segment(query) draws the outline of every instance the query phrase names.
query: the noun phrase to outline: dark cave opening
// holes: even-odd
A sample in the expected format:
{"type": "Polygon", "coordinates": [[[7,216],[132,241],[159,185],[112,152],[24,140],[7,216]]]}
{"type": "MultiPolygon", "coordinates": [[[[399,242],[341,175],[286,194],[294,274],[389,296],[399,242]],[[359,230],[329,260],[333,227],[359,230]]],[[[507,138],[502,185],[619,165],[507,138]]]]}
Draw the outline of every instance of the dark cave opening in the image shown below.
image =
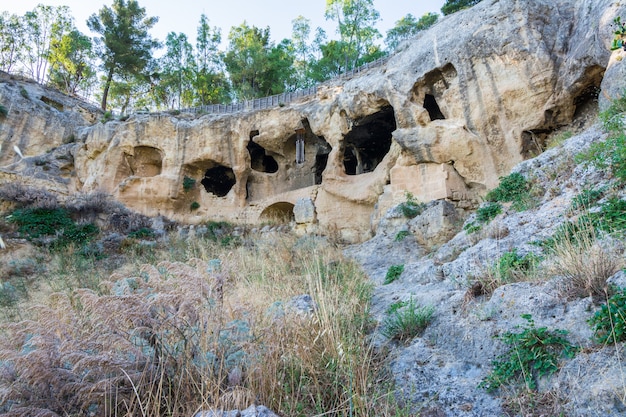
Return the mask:
{"type": "Polygon", "coordinates": [[[425,94],[423,106],[428,112],[431,121],[437,120],[441,120],[446,119],[442,112],[434,96],[430,94],[425,94]]]}
{"type": "Polygon", "coordinates": [[[228,193],[236,183],[235,175],[232,169],[221,165],[219,165],[207,170],[201,182],[207,192],[215,195],[219,197],[225,197],[228,193]]]}
{"type": "Polygon", "coordinates": [[[356,175],[373,171],[387,154],[391,146],[392,132],[396,130],[395,114],[392,106],[386,106],[379,111],[356,121],[351,131],[344,137],[344,154],[343,158],[345,173],[348,175],[356,175]]]}
{"type": "Polygon", "coordinates": [[[260,219],[273,222],[280,223],[288,223],[295,219],[293,210],[294,208],[294,204],[287,202],[278,202],[271,205],[264,209],[260,215],[260,219]]]}
{"type": "Polygon", "coordinates": [[[247,145],[247,149],[249,153],[251,160],[251,168],[256,171],[266,173],[274,173],[278,171],[278,164],[276,160],[271,156],[267,154],[265,149],[260,145],[250,140],[247,145]]]}

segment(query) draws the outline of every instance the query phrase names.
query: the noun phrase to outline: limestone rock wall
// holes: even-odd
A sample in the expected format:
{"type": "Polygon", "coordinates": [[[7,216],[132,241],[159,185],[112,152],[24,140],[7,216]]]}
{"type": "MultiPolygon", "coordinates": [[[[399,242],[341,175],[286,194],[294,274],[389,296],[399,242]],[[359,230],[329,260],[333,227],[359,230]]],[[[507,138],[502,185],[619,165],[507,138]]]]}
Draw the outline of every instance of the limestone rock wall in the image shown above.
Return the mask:
{"type": "MultiPolygon", "coordinates": [[[[321,85],[316,95],[282,107],[224,115],[138,114],[123,122],[96,123],[84,132],[74,150],[76,187],[80,191],[105,190],[135,210],[151,215],[159,214],[187,222],[220,219],[255,223],[260,218],[293,217],[293,206],[301,197],[313,200],[318,229],[337,232],[348,241],[368,238],[381,214],[409,191],[421,202],[444,198],[461,208],[471,206],[518,162],[543,151],[548,134],[571,121],[584,108],[597,106],[597,93],[610,57],[611,23],[616,15],[626,15],[626,6],[607,0],[483,0],[479,5],[444,18],[433,27],[406,43],[386,63],[351,78],[344,77],[321,85]]],[[[31,153],[44,152],[46,141],[32,137],[19,142],[31,153]]],[[[58,126],[55,142],[66,132],[58,126]]],[[[0,158],[8,158],[5,149],[0,158]]]]}

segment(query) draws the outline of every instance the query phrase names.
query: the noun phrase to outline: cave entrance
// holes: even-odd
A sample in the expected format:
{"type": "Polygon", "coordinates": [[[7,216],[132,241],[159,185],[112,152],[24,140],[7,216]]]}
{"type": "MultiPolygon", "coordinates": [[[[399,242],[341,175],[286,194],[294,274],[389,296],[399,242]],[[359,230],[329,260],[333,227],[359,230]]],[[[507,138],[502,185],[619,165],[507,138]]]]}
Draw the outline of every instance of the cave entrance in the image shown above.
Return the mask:
{"type": "Polygon", "coordinates": [[[295,218],[293,210],[294,208],[294,204],[287,202],[278,202],[271,205],[264,209],[260,216],[260,220],[268,221],[274,223],[288,223],[296,219],[295,218]]]}
{"type": "Polygon", "coordinates": [[[427,111],[429,115],[431,121],[437,120],[441,120],[446,119],[442,112],[435,98],[432,94],[425,94],[425,98],[424,101],[423,106],[427,111]]]}
{"type": "Polygon", "coordinates": [[[217,166],[207,169],[201,183],[204,187],[206,191],[220,197],[226,196],[235,184],[236,182],[235,174],[231,168],[221,165],[217,165],[217,166]]]}
{"type": "Polygon", "coordinates": [[[256,143],[251,139],[248,143],[247,147],[251,160],[251,168],[255,171],[265,173],[274,173],[278,171],[278,164],[276,160],[271,156],[267,154],[265,149],[260,145],[256,143]]]}
{"type": "Polygon", "coordinates": [[[344,137],[344,167],[346,175],[356,175],[373,171],[388,152],[391,146],[392,133],[396,128],[395,114],[392,106],[389,105],[383,108],[378,112],[355,121],[354,126],[350,132],[344,137]]]}

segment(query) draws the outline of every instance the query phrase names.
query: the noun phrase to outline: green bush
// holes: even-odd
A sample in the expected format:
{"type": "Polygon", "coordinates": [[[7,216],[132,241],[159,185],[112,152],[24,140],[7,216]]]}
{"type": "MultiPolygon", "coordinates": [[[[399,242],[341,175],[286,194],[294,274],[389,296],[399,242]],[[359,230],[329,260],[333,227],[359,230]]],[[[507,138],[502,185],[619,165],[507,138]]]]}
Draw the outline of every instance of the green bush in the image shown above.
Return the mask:
{"type": "Polygon", "coordinates": [[[192,211],[196,210],[200,208],[200,204],[196,201],[195,201],[190,204],[190,210],[192,211]]]}
{"type": "Polygon", "coordinates": [[[30,240],[37,240],[43,237],[51,237],[52,240],[50,244],[52,249],[59,249],[67,246],[71,244],[80,245],[86,242],[98,233],[99,229],[95,225],[90,223],[77,225],[71,218],[68,211],[64,208],[26,208],[16,210],[9,216],[8,221],[18,225],[18,232],[23,236],[30,240]]]}
{"type": "Polygon", "coordinates": [[[194,188],[195,184],[196,184],[196,180],[187,176],[186,175],[183,179],[183,189],[185,192],[189,191],[194,188]]]}
{"type": "Polygon", "coordinates": [[[155,237],[155,232],[151,228],[143,227],[139,229],[128,233],[128,237],[130,238],[139,239],[151,238],[155,237]]]}
{"type": "Polygon", "coordinates": [[[489,375],[480,382],[479,387],[491,392],[495,391],[504,384],[522,380],[527,390],[535,390],[537,386],[537,379],[552,374],[557,371],[559,358],[570,358],[574,357],[578,349],[566,339],[567,331],[563,330],[549,330],[545,327],[536,327],[531,315],[525,314],[520,316],[529,322],[520,333],[506,332],[496,337],[511,348],[492,362],[493,369],[489,375]]]}
{"type": "Polygon", "coordinates": [[[469,235],[482,229],[482,225],[489,223],[493,219],[502,212],[502,206],[500,203],[492,202],[487,202],[477,209],[476,214],[476,220],[472,222],[467,223],[463,228],[469,235]]]}
{"type": "Polygon", "coordinates": [[[413,218],[420,214],[425,210],[426,206],[424,203],[419,203],[415,198],[410,192],[406,192],[405,195],[406,201],[400,204],[399,207],[404,216],[408,218],[413,218]]]}
{"type": "Polygon", "coordinates": [[[401,265],[393,265],[388,268],[383,285],[386,285],[391,283],[398,279],[400,277],[404,270],[404,264],[399,264],[401,265]]]}
{"type": "Polygon", "coordinates": [[[589,208],[602,198],[605,192],[605,188],[601,188],[599,189],[586,189],[582,190],[580,194],[576,195],[572,200],[571,207],[572,210],[584,210],[589,208]]]}
{"type": "Polygon", "coordinates": [[[102,123],[105,123],[113,119],[113,115],[111,111],[106,111],[103,116],[101,120],[102,123]]]}
{"type": "Polygon", "coordinates": [[[498,276],[505,282],[511,282],[515,281],[517,276],[531,272],[539,262],[540,258],[532,252],[530,252],[523,256],[519,255],[516,247],[513,250],[505,253],[499,258],[494,267],[498,276]]]}
{"type": "Polygon", "coordinates": [[[615,294],[608,299],[607,303],[602,305],[599,310],[595,312],[593,316],[589,319],[589,323],[592,327],[594,331],[594,338],[596,342],[603,344],[614,344],[626,340],[626,289],[620,289],[615,294]]]}
{"type": "Polygon", "coordinates": [[[407,230],[402,230],[398,232],[395,237],[394,240],[398,242],[403,240],[410,235],[410,232],[407,230]]]}
{"type": "Polygon", "coordinates": [[[613,196],[605,203],[600,206],[600,210],[596,212],[592,212],[587,215],[591,220],[594,226],[599,229],[609,233],[623,233],[626,229],[626,201],[613,196]]]}
{"type": "Polygon", "coordinates": [[[442,6],[441,11],[444,16],[454,13],[463,9],[471,7],[479,3],[482,0],[446,0],[445,4],[442,6]]]}
{"type": "Polygon", "coordinates": [[[493,202],[512,202],[512,208],[518,211],[525,209],[527,201],[530,199],[530,185],[521,173],[513,173],[505,177],[500,177],[500,184],[486,195],[486,200],[493,202]]]}
{"type": "Polygon", "coordinates": [[[614,20],[615,29],[614,34],[614,39],[612,40],[611,51],[619,49],[626,48],[626,44],[625,44],[623,39],[626,34],[626,24],[621,22],[621,17],[617,16],[614,20]]]}
{"type": "Polygon", "coordinates": [[[29,99],[29,94],[27,90],[23,87],[20,87],[20,95],[23,97],[27,99],[29,99]]]}
{"type": "Polygon", "coordinates": [[[4,105],[0,104],[0,117],[6,117],[8,115],[8,111],[6,107],[4,105]]]}
{"type": "Polygon", "coordinates": [[[388,316],[384,319],[382,327],[382,334],[386,337],[392,340],[407,341],[421,334],[431,321],[434,313],[434,306],[418,306],[412,298],[405,304],[396,304],[388,316]]]}

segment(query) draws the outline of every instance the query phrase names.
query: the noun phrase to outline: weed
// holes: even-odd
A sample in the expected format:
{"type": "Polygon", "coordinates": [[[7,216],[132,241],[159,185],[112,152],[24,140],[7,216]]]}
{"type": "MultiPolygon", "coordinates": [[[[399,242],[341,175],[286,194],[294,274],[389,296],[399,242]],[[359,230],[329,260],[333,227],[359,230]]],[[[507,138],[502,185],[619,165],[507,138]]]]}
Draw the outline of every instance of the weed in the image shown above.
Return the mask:
{"type": "Polygon", "coordinates": [[[29,94],[27,90],[23,87],[20,87],[20,95],[24,98],[29,99],[29,94]]]}
{"type": "Polygon", "coordinates": [[[531,315],[525,314],[521,316],[528,322],[520,333],[506,332],[496,337],[511,348],[492,362],[493,369],[488,376],[481,381],[479,387],[491,392],[496,391],[500,386],[522,379],[526,390],[535,390],[537,386],[537,379],[552,374],[558,370],[558,362],[561,357],[570,358],[574,357],[578,349],[566,339],[567,331],[563,330],[549,330],[545,327],[536,327],[531,315]]]}
{"type": "Polygon", "coordinates": [[[395,313],[399,310],[409,305],[409,301],[404,301],[400,300],[400,301],[393,302],[387,309],[386,312],[387,316],[395,313]]]}
{"type": "Polygon", "coordinates": [[[619,49],[626,48],[626,44],[624,42],[624,38],[626,35],[626,24],[621,22],[621,17],[617,16],[614,20],[615,29],[614,32],[614,37],[611,44],[611,51],[619,49]]]}
{"type": "Polygon", "coordinates": [[[186,176],[183,179],[183,189],[186,193],[187,192],[193,189],[196,183],[196,180],[193,178],[186,176]]]}
{"type": "Polygon", "coordinates": [[[410,232],[407,230],[400,230],[396,235],[394,239],[397,242],[399,242],[403,240],[410,235],[410,232]]]}
{"type": "Polygon", "coordinates": [[[529,184],[523,175],[519,173],[512,173],[508,176],[504,177],[500,177],[500,184],[486,195],[486,200],[493,202],[514,202],[521,201],[529,191],[529,184]]]}
{"type": "Polygon", "coordinates": [[[409,218],[413,218],[420,214],[425,210],[426,206],[424,203],[419,203],[415,198],[410,192],[405,192],[405,201],[400,204],[399,208],[405,217],[409,218]]]}
{"type": "Polygon", "coordinates": [[[575,211],[578,210],[584,210],[588,209],[594,205],[598,201],[603,197],[606,190],[604,187],[599,189],[586,189],[582,190],[580,194],[576,195],[572,200],[571,209],[575,211]]]}
{"type": "Polygon", "coordinates": [[[569,139],[573,136],[573,132],[569,131],[564,131],[555,135],[548,141],[547,148],[550,149],[556,147],[560,145],[564,142],[569,139]]]}
{"type": "Polygon", "coordinates": [[[143,227],[139,229],[131,232],[128,235],[129,238],[140,239],[150,238],[154,238],[155,234],[154,230],[150,228],[143,227]]]}
{"type": "Polygon", "coordinates": [[[401,265],[393,265],[388,268],[383,285],[386,285],[391,283],[398,279],[400,277],[404,270],[404,264],[399,264],[401,265]]]}
{"type": "Polygon", "coordinates": [[[382,334],[386,337],[392,340],[407,341],[421,334],[431,321],[434,313],[434,306],[418,306],[414,300],[410,298],[407,304],[403,306],[398,305],[394,310],[390,312],[383,322],[382,334]]]}
{"type": "Polygon", "coordinates": [[[593,224],[600,230],[610,233],[616,233],[620,235],[626,230],[626,201],[613,196],[606,202],[601,205],[599,211],[589,213],[588,216],[593,224]]]}
{"type": "Polygon", "coordinates": [[[0,118],[3,118],[7,116],[8,114],[8,110],[4,105],[0,104],[0,118]]]}
{"type": "Polygon", "coordinates": [[[101,118],[101,123],[106,123],[109,121],[113,120],[113,113],[110,111],[106,111],[103,115],[102,120],[101,118]]]}
{"type": "Polygon", "coordinates": [[[506,282],[517,281],[520,275],[526,275],[532,272],[540,261],[540,257],[531,252],[530,252],[523,256],[519,255],[516,247],[513,250],[505,253],[496,261],[494,268],[496,269],[496,273],[506,282]]]}
{"type": "Polygon", "coordinates": [[[499,214],[502,212],[502,204],[495,202],[485,202],[477,209],[475,221],[470,222],[464,225],[463,229],[469,234],[471,234],[480,230],[481,230],[483,225],[488,223],[492,220],[499,214]]]}
{"type": "Polygon", "coordinates": [[[614,344],[626,340],[626,289],[620,289],[603,304],[597,312],[589,319],[589,323],[592,327],[594,331],[594,337],[595,341],[601,344],[614,344]]]}

